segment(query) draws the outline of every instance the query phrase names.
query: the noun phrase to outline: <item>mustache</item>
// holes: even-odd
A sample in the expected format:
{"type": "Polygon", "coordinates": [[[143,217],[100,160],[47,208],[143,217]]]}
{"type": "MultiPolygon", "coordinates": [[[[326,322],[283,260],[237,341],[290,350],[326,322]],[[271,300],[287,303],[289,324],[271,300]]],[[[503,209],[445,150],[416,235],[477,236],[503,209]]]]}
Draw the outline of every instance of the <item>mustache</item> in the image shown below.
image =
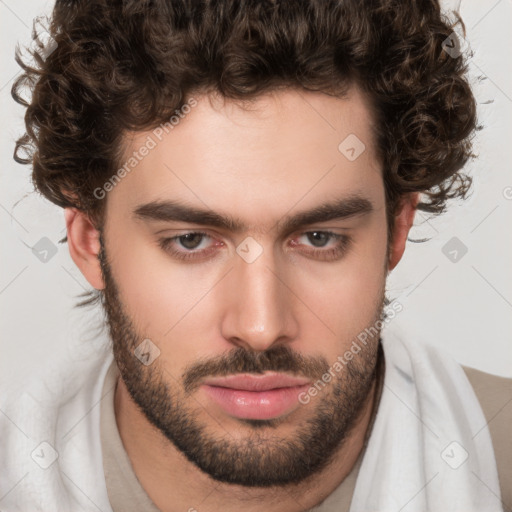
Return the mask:
{"type": "Polygon", "coordinates": [[[329,369],[329,365],[326,359],[322,357],[304,356],[292,350],[287,346],[281,345],[262,352],[251,351],[240,347],[207,361],[200,361],[186,367],[182,375],[185,390],[187,394],[198,388],[202,380],[207,377],[218,377],[241,373],[252,373],[261,374],[268,371],[284,372],[314,380],[320,379],[329,369]]]}

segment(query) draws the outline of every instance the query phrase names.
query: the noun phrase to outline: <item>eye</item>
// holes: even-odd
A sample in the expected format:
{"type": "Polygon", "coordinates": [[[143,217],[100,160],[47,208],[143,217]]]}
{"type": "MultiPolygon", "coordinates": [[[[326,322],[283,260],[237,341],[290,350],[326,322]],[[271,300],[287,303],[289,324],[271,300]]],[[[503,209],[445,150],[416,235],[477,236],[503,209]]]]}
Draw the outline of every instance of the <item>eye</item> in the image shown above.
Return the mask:
{"type": "Polygon", "coordinates": [[[311,231],[302,236],[306,236],[307,240],[312,243],[314,247],[325,247],[328,243],[333,237],[331,233],[323,231],[311,231]]]}
{"type": "MultiPolygon", "coordinates": [[[[352,239],[348,236],[327,231],[315,230],[302,233],[300,236],[290,241],[290,245],[299,249],[306,248],[303,252],[307,255],[319,260],[330,261],[339,259],[347,252],[352,239]]],[[[161,248],[175,258],[179,260],[203,260],[215,251],[217,247],[224,245],[223,242],[214,239],[206,233],[202,232],[187,232],[173,237],[163,238],[158,241],[161,248]]]]}
{"type": "Polygon", "coordinates": [[[291,240],[291,245],[296,247],[302,245],[310,243],[313,248],[305,251],[308,254],[316,258],[323,260],[333,260],[341,258],[347,251],[351,243],[351,239],[349,236],[336,233],[329,231],[324,231],[316,230],[303,233],[298,238],[291,240]]]}
{"type": "MultiPolygon", "coordinates": [[[[203,232],[188,232],[183,234],[172,237],[159,240],[160,247],[178,259],[186,260],[187,259],[204,257],[216,248],[207,245],[207,241],[213,239],[209,235],[203,232]]],[[[217,242],[216,245],[222,244],[221,242],[217,242]]]]}
{"type": "Polygon", "coordinates": [[[177,242],[186,249],[191,250],[198,249],[204,240],[207,235],[202,233],[192,232],[194,233],[189,233],[176,237],[177,242]]]}

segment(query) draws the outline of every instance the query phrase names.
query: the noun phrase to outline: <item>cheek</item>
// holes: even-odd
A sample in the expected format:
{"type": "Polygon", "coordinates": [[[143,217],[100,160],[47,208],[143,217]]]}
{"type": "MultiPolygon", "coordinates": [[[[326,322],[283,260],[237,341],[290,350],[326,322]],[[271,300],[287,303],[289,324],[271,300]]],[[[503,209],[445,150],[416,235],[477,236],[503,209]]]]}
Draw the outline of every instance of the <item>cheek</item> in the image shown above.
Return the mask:
{"type": "Polygon", "coordinates": [[[345,350],[359,333],[374,323],[378,314],[385,289],[386,267],[386,229],[384,223],[379,229],[369,230],[355,241],[349,252],[340,262],[332,265],[316,266],[314,270],[303,268],[296,276],[297,295],[304,298],[304,302],[311,308],[315,315],[307,315],[302,331],[305,339],[316,339],[321,332],[330,339],[337,353],[345,350]]]}
{"type": "Polygon", "coordinates": [[[191,360],[190,347],[194,346],[194,355],[219,355],[214,351],[219,348],[211,345],[212,334],[210,292],[220,277],[207,266],[194,266],[193,272],[190,266],[175,264],[159,247],[151,246],[146,240],[134,241],[132,236],[129,246],[120,240],[107,247],[113,275],[118,287],[125,312],[132,322],[141,339],[148,338],[155,342],[161,351],[162,362],[166,368],[181,368],[191,360]],[[210,333],[210,340],[205,336],[205,332],[210,333]]]}
{"type": "Polygon", "coordinates": [[[159,247],[152,245],[143,239],[136,241],[132,239],[129,245],[120,241],[107,248],[112,268],[126,312],[139,328],[149,329],[154,336],[160,337],[170,330],[202,296],[209,288],[208,284],[211,279],[203,272],[192,272],[185,266],[175,264],[159,247]]]}

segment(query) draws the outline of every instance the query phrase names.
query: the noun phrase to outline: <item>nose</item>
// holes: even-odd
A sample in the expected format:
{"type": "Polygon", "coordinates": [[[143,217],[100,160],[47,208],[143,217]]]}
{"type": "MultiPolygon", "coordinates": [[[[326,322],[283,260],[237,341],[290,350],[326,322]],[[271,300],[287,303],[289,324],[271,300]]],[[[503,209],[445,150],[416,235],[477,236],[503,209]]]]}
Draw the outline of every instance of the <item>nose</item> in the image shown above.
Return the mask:
{"type": "Polygon", "coordinates": [[[281,271],[276,267],[271,250],[265,250],[261,256],[255,261],[248,263],[241,258],[236,258],[235,267],[224,282],[223,297],[227,299],[221,328],[224,338],[234,344],[256,351],[265,351],[278,344],[288,343],[297,337],[299,325],[293,311],[294,305],[294,295],[289,287],[285,272],[281,271]]]}

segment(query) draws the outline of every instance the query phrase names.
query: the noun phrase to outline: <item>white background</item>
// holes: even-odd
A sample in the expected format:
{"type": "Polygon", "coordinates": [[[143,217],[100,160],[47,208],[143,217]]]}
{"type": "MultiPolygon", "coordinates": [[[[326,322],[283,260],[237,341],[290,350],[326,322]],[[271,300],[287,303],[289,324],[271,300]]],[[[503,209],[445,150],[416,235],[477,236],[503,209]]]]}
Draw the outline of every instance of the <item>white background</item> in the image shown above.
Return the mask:
{"type": "MultiPolygon", "coordinates": [[[[404,331],[444,348],[462,363],[495,374],[512,377],[512,175],[511,171],[512,83],[511,35],[512,0],[463,0],[460,11],[467,28],[467,38],[474,54],[470,62],[471,79],[478,102],[479,121],[485,128],[476,135],[475,150],[480,156],[466,167],[474,179],[473,195],[463,203],[450,203],[448,212],[435,220],[428,220],[424,214],[419,214],[410,235],[412,239],[431,238],[427,243],[408,243],[404,257],[388,281],[389,295],[402,303],[404,308],[393,321],[404,331]],[[452,237],[457,237],[468,249],[454,264],[441,250],[452,237]],[[487,78],[478,82],[479,75],[487,78]]],[[[72,262],[66,245],[56,243],[65,235],[63,212],[34,193],[30,180],[30,168],[15,163],[12,158],[15,139],[23,132],[23,110],[10,98],[10,86],[20,70],[13,59],[15,44],[29,42],[33,17],[49,12],[54,2],[39,0],[0,0],[1,65],[0,69],[1,147],[0,225],[1,231],[0,291],[0,376],[2,380],[26,372],[50,360],[57,351],[69,351],[71,346],[96,342],[100,336],[95,328],[101,323],[101,312],[91,313],[73,309],[76,296],[89,286],[72,262]],[[43,237],[48,237],[58,248],[58,253],[45,264],[36,258],[30,249],[43,237]]],[[[457,2],[442,5],[457,6],[457,2]]]]}

